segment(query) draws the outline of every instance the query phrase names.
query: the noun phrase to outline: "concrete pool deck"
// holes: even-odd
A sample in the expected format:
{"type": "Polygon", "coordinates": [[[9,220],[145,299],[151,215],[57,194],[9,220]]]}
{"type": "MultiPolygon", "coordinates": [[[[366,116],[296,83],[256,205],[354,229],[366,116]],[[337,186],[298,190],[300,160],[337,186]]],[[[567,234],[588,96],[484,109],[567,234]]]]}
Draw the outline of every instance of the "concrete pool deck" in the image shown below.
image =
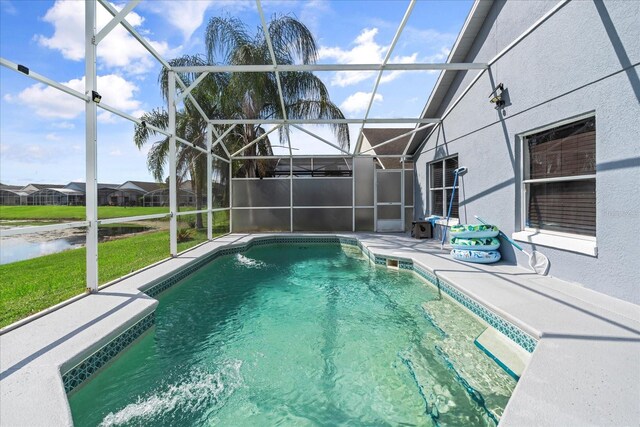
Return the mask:
{"type": "MultiPolygon", "coordinates": [[[[541,276],[517,266],[500,263],[491,265],[467,264],[453,260],[432,240],[417,240],[396,234],[341,233],[326,235],[358,238],[372,253],[394,257],[411,258],[489,309],[540,340],[506,408],[500,424],[507,426],[534,426],[639,425],[640,419],[640,307],[554,278],[541,276]]],[[[264,234],[231,234],[207,243],[100,290],[0,336],[0,425],[5,426],[43,426],[72,425],[72,419],[62,381],[61,374],[153,310],[158,302],[138,290],[220,247],[245,243],[255,236],[268,236],[264,234]]],[[[289,234],[275,234],[284,238],[289,234]]]]}

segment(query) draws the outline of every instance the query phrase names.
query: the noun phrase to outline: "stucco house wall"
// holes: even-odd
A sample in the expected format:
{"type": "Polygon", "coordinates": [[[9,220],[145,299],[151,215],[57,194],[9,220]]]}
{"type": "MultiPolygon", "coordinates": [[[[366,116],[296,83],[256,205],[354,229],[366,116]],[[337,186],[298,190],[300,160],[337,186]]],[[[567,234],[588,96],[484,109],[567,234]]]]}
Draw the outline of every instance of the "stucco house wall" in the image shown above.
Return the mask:
{"type": "MultiPolygon", "coordinates": [[[[520,134],[591,112],[596,115],[596,231],[597,257],[539,245],[535,248],[547,255],[551,263],[550,274],[561,279],[580,283],[587,287],[636,304],[640,303],[640,277],[638,265],[640,228],[640,50],[640,1],[573,1],[564,6],[493,65],[475,84],[462,100],[427,139],[414,158],[416,167],[415,218],[428,216],[428,162],[458,153],[459,165],[468,167],[468,173],[460,180],[460,222],[476,222],[472,215],[478,215],[498,225],[508,235],[521,230],[521,160],[522,150],[520,134]],[[489,95],[500,82],[508,89],[508,102],[502,114],[489,103],[489,95]]],[[[495,1],[464,62],[487,62],[558,3],[554,1],[495,1]]],[[[459,72],[439,110],[438,118],[475,77],[477,71],[459,72]]],[[[528,258],[506,243],[502,242],[503,259],[526,266],[528,258]]],[[[532,245],[524,244],[525,250],[532,250],[532,245]]]]}

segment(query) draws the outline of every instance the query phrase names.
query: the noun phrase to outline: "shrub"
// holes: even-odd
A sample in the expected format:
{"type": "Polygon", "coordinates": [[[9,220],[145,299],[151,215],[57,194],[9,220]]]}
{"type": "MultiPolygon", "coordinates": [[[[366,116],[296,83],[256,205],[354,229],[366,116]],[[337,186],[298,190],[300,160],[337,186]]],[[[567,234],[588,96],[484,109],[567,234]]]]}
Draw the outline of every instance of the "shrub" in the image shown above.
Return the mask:
{"type": "Polygon", "coordinates": [[[179,228],[177,232],[177,242],[179,243],[189,241],[193,239],[192,229],[190,228],[179,228]]]}

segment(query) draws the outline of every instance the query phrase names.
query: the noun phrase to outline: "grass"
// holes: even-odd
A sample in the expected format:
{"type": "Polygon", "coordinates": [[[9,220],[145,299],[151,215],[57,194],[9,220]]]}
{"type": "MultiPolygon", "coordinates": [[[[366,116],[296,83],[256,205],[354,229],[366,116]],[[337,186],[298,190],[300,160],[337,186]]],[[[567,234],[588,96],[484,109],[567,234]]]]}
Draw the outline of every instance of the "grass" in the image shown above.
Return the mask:
{"type": "MultiPolygon", "coordinates": [[[[0,206],[0,220],[84,220],[86,211],[84,206],[0,206]]],[[[162,213],[168,213],[168,207],[128,207],[106,206],[98,206],[98,218],[102,219],[155,214],[162,213]]],[[[186,209],[181,206],[181,210],[186,209]]]]}
{"type": "MultiPolygon", "coordinates": [[[[0,265],[0,328],[76,295],[82,294],[85,290],[85,262],[86,252],[85,247],[4,265],[0,265]]],[[[166,258],[169,256],[169,232],[164,230],[135,235],[98,244],[99,264],[99,283],[103,284],[166,258]]],[[[206,240],[206,231],[192,230],[192,240],[178,243],[178,252],[183,251],[201,242],[206,240]]]]}

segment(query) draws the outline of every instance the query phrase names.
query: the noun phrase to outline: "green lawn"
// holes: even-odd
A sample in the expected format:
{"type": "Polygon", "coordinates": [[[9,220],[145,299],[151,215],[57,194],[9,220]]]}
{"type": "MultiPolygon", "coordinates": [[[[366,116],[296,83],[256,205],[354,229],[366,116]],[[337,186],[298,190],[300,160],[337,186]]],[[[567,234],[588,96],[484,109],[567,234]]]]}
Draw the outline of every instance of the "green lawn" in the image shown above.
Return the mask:
{"type": "MultiPolygon", "coordinates": [[[[15,321],[54,305],[69,298],[85,292],[85,248],[81,248],[0,266],[0,328],[15,321]]],[[[169,257],[169,232],[165,230],[135,235],[130,237],[99,243],[99,283],[103,284],[165,258],[169,257]]],[[[178,243],[178,250],[183,251],[207,239],[205,231],[191,230],[192,240],[178,243]]]]}
{"type": "MultiPolygon", "coordinates": [[[[0,206],[0,220],[84,220],[86,211],[84,206],[0,206]]],[[[100,206],[98,209],[98,217],[101,219],[154,214],[163,213],[168,213],[168,207],[128,207],[100,206]]],[[[180,210],[185,210],[185,207],[181,207],[180,210]]]]}

